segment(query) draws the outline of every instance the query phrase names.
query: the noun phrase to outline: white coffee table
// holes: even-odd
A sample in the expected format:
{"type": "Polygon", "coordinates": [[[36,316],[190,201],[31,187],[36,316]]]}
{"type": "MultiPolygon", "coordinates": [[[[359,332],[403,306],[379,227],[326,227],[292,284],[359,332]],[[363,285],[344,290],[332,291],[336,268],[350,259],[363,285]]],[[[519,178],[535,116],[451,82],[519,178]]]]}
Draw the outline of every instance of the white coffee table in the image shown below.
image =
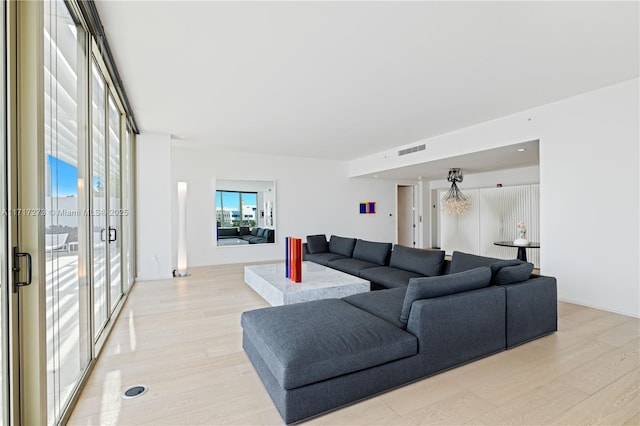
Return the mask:
{"type": "Polygon", "coordinates": [[[246,283],[273,306],[284,305],[308,301],[331,298],[339,298],[351,295],[370,291],[370,282],[366,280],[311,262],[303,262],[302,269],[302,283],[296,283],[285,277],[285,263],[245,266],[244,273],[246,283]]]}
{"type": "Polygon", "coordinates": [[[248,245],[249,243],[248,241],[237,238],[229,238],[227,239],[222,239],[217,241],[217,245],[220,246],[229,246],[244,245],[248,245]]]}

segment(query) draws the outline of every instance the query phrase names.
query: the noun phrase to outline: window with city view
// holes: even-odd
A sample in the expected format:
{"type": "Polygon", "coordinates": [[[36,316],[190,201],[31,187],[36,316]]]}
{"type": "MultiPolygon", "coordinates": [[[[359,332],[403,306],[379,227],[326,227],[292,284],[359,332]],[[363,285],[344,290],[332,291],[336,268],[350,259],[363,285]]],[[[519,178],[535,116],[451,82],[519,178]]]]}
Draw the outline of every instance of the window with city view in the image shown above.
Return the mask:
{"type": "Polygon", "coordinates": [[[245,192],[216,190],[216,212],[217,228],[245,226],[243,227],[252,227],[256,226],[257,220],[257,192],[245,192]]]}
{"type": "Polygon", "coordinates": [[[246,246],[260,244],[275,244],[275,181],[261,180],[217,179],[216,184],[215,200],[216,242],[217,247],[240,246],[246,246]]]}

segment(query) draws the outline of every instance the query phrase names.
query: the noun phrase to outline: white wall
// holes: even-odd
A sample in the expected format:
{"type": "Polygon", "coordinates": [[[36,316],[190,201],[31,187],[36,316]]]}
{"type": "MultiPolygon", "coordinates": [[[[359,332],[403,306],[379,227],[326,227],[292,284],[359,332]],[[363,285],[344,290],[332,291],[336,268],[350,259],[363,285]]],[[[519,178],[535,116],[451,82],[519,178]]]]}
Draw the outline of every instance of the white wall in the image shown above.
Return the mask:
{"type": "Polygon", "coordinates": [[[639,247],[640,217],[639,200],[640,136],[639,79],[542,107],[539,112],[541,140],[540,156],[541,176],[541,239],[546,247],[541,260],[545,271],[558,277],[560,299],[640,317],[640,251],[639,247]]]}
{"type": "MultiPolygon", "coordinates": [[[[189,189],[187,208],[187,237],[189,265],[194,266],[275,260],[284,259],[284,237],[289,236],[304,237],[311,234],[320,233],[348,236],[377,241],[395,241],[395,182],[370,179],[348,179],[346,162],[254,154],[243,152],[223,152],[205,145],[190,144],[184,141],[174,141],[171,151],[171,185],[178,181],[188,181],[189,189]],[[237,179],[276,180],[276,244],[223,247],[216,246],[215,212],[215,179],[237,179]],[[358,214],[360,201],[377,201],[377,213],[369,215],[358,214]]],[[[171,213],[175,210],[176,196],[172,195],[171,213]]],[[[177,226],[174,213],[171,220],[174,234],[177,226]]]]}
{"type": "MultiPolygon", "coordinates": [[[[559,299],[640,317],[639,134],[639,80],[626,82],[426,140],[427,150],[398,160],[395,149],[346,163],[331,161],[256,155],[245,153],[221,153],[209,147],[182,147],[177,144],[167,153],[167,137],[160,138],[158,145],[139,147],[138,238],[140,274],[170,270],[175,256],[166,254],[169,238],[162,227],[168,225],[175,232],[175,221],[170,212],[175,210],[175,195],[171,189],[179,179],[189,182],[188,241],[191,266],[282,259],[282,238],[287,235],[302,236],[314,233],[340,234],[381,241],[395,241],[395,204],[395,182],[346,178],[408,164],[459,155],[536,139],[540,141],[541,238],[541,268],[543,273],[558,277],[559,299]],[[274,246],[217,248],[215,244],[214,193],[216,176],[223,178],[276,179],[278,244],[274,246]],[[359,201],[376,201],[378,213],[374,215],[359,215],[357,206],[359,201]],[[156,269],[146,264],[157,259],[156,269]],[[167,156],[171,159],[166,170],[167,156]],[[171,203],[166,202],[168,192],[171,203]]],[[[152,142],[142,135],[138,143],[152,142]]]]}
{"type": "Polygon", "coordinates": [[[349,175],[354,176],[409,164],[405,157],[412,157],[411,162],[429,161],[536,139],[540,139],[541,249],[541,268],[543,273],[557,277],[559,299],[640,317],[640,247],[639,168],[640,86],[638,78],[571,98],[422,141],[427,144],[427,151],[398,158],[392,150],[353,161],[349,166],[349,175]]]}
{"type": "Polygon", "coordinates": [[[171,194],[178,191],[176,185],[171,185],[170,169],[171,165],[171,148],[169,135],[162,135],[140,134],[137,139],[137,198],[136,202],[137,274],[137,280],[143,280],[169,278],[175,262],[172,262],[171,201],[171,194]]]}

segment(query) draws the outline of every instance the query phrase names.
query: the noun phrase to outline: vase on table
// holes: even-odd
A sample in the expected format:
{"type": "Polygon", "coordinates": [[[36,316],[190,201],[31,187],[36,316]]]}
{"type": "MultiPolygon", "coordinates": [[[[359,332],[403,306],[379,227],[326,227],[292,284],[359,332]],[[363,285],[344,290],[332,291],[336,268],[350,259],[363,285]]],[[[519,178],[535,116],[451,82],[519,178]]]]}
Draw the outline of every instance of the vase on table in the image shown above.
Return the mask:
{"type": "Polygon", "coordinates": [[[526,227],[523,222],[519,222],[517,225],[518,233],[518,238],[515,239],[513,243],[516,245],[521,246],[525,246],[529,244],[529,242],[526,237],[526,227]]]}

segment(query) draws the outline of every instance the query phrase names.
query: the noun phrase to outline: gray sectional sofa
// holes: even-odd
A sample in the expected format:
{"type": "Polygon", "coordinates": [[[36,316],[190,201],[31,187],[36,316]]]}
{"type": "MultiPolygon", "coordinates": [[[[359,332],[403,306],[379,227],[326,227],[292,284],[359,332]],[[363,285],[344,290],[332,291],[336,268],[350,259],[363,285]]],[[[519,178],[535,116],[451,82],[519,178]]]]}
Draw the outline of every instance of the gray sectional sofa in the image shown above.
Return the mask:
{"type": "Polygon", "coordinates": [[[445,253],[440,250],[424,250],[395,245],[392,252],[392,244],[386,243],[365,241],[360,239],[340,237],[333,235],[328,242],[325,235],[313,235],[307,237],[307,243],[303,244],[303,250],[304,260],[310,261],[361,277],[371,282],[371,290],[390,288],[407,287],[410,279],[428,276],[436,276],[447,272],[448,263],[444,261],[445,253]]]}
{"type": "Polygon", "coordinates": [[[275,243],[275,230],[266,228],[255,227],[251,229],[248,227],[241,226],[239,227],[235,227],[217,228],[217,239],[220,240],[235,238],[245,240],[250,244],[275,243]]]}
{"type": "Polygon", "coordinates": [[[391,246],[332,237],[324,251],[315,252],[322,241],[307,240],[309,248],[306,260],[321,262],[349,273],[379,270],[374,276],[381,288],[386,282],[390,288],[337,299],[329,299],[255,310],[242,313],[243,347],[285,422],[296,422],[436,373],[504,350],[554,332],[557,328],[556,278],[530,274],[534,265],[516,260],[503,260],[455,252],[450,262],[435,251],[428,256],[397,246],[389,253],[391,246]],[[426,276],[436,270],[439,274],[426,276]],[[412,272],[408,276],[399,271],[412,272]]]}

